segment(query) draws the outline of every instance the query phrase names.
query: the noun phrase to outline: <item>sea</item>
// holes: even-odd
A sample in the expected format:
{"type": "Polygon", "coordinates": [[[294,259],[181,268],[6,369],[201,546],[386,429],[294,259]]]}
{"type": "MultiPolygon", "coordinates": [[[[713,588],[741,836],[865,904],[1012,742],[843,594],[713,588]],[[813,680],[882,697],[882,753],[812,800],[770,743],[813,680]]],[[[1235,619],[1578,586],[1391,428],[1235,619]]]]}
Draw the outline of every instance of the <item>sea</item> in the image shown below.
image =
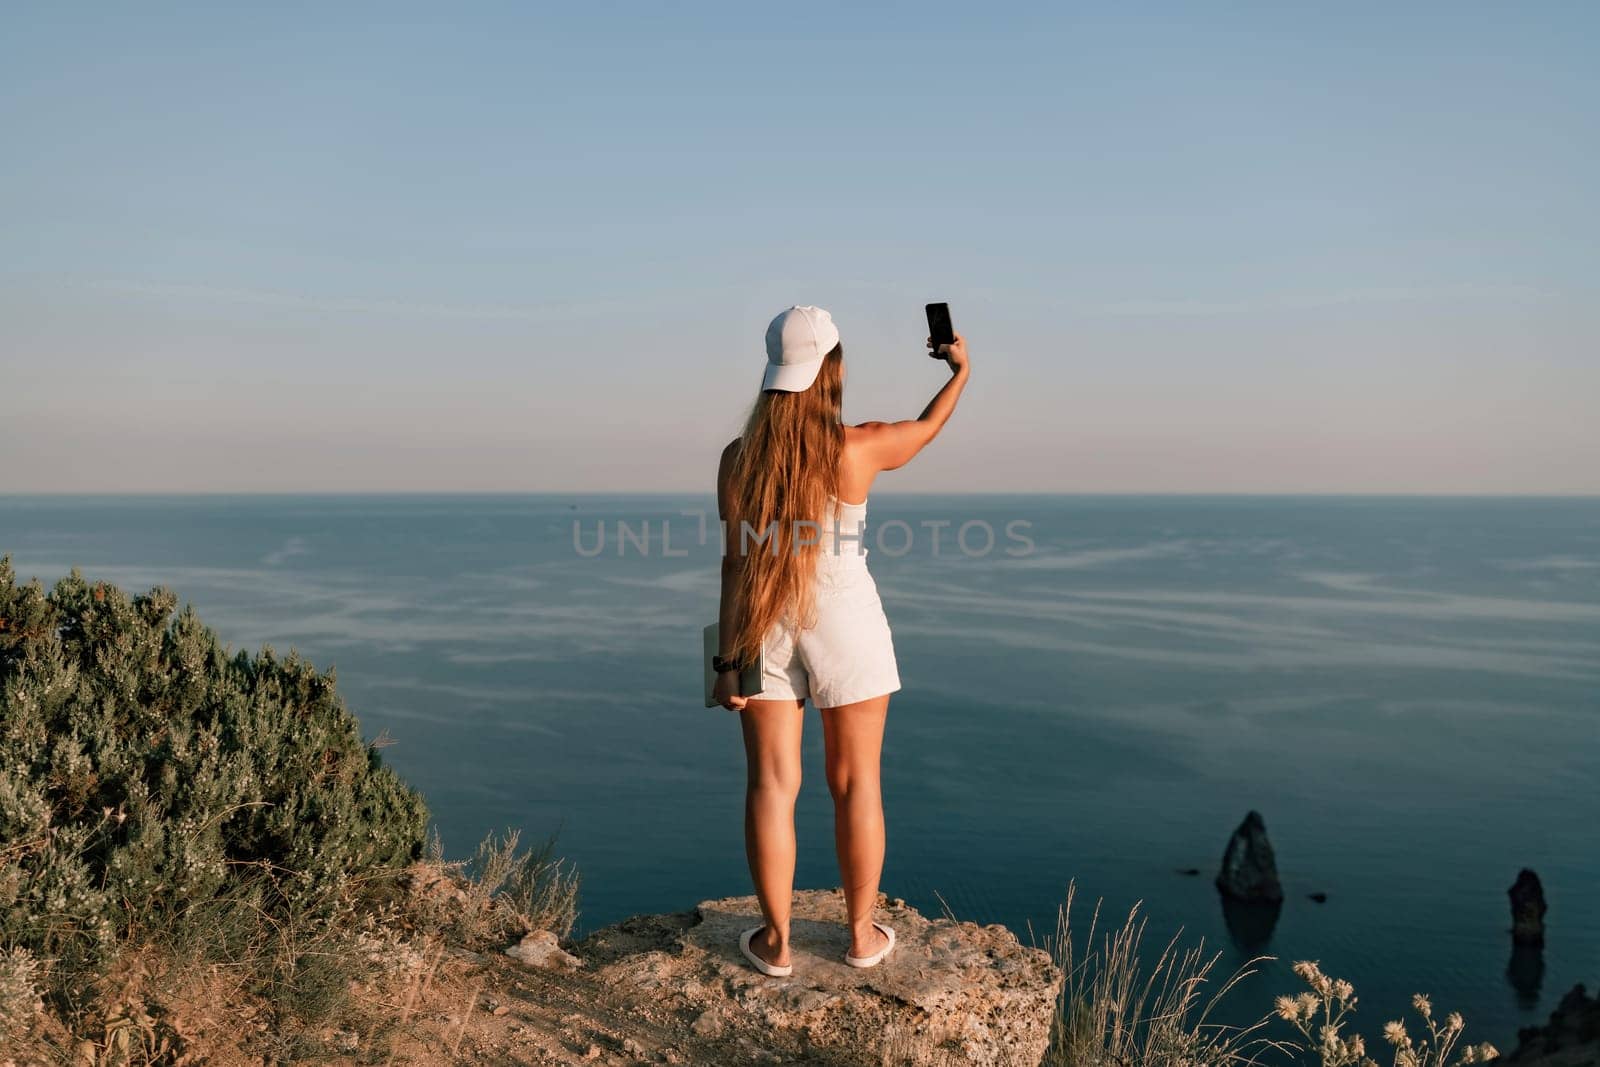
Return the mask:
{"type": "MultiPolygon", "coordinates": [[[[1465,1039],[1514,1048],[1517,1028],[1542,1021],[1567,988],[1600,976],[1600,499],[1359,496],[901,495],[874,493],[862,541],[892,628],[904,688],[891,699],[882,760],[888,847],[881,889],[931,915],[1011,926],[1026,943],[1045,944],[1071,891],[1070,930],[1082,953],[1097,908],[1096,940],[1133,914],[1151,963],[1169,941],[1214,960],[1211,990],[1241,967],[1251,971],[1225,998],[1216,1019],[1247,1022],[1302,986],[1290,965],[1308,959],[1357,988],[1355,1026],[1374,1042],[1384,1020],[1410,1017],[1413,992],[1467,1019],[1465,1039]],[[1250,810],[1263,816],[1286,895],[1275,915],[1226,910],[1212,881],[1230,834],[1250,810]],[[1543,949],[1513,948],[1507,891],[1523,867],[1536,871],[1550,905],[1543,949]]],[[[579,935],[636,913],[691,909],[700,900],[752,892],[742,841],[743,750],[735,714],[702,702],[701,629],[716,617],[718,530],[712,499],[691,495],[0,496],[0,546],[21,576],[51,584],[73,569],[132,591],[169,586],[233,649],[293,649],[336,674],[341,695],[389,762],[425,795],[448,856],[464,859],[486,835],[517,828],[527,844],[548,840],[581,875],[579,935]]],[[[797,886],[838,885],[819,715],[806,708],[797,886]]]]}

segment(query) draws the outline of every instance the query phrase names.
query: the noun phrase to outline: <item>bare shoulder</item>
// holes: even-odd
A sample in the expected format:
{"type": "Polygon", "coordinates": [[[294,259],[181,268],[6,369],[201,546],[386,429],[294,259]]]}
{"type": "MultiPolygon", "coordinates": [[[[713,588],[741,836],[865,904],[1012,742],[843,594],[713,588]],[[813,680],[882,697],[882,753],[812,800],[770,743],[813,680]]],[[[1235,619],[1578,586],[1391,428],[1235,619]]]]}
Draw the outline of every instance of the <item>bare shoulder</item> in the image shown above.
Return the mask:
{"type": "Polygon", "coordinates": [[[858,461],[878,470],[894,470],[907,463],[934,433],[932,424],[919,419],[894,422],[871,421],[847,428],[845,446],[846,457],[859,457],[858,461]]]}
{"type": "Polygon", "coordinates": [[[899,424],[891,422],[877,421],[868,421],[853,425],[845,426],[844,446],[848,449],[861,449],[872,450],[878,447],[884,442],[893,438],[897,431],[899,424]]]}
{"type": "Polygon", "coordinates": [[[892,423],[878,421],[869,421],[854,425],[845,425],[842,462],[846,480],[852,480],[856,471],[869,471],[874,473],[882,468],[881,457],[885,442],[892,434],[892,423]]]}

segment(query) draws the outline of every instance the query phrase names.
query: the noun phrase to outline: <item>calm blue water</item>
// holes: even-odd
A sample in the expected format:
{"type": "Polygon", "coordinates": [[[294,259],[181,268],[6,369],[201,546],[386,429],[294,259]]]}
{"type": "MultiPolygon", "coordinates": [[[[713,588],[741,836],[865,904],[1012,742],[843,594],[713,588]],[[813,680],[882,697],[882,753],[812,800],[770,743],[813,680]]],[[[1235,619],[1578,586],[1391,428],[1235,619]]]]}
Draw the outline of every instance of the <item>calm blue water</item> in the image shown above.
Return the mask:
{"type": "MultiPolygon", "coordinates": [[[[926,911],[1048,933],[1068,883],[1118,917],[1141,899],[1156,943],[1178,930],[1221,951],[1224,973],[1258,950],[1281,957],[1234,996],[1235,1018],[1266,1011],[1273,993],[1297,991],[1288,962],[1309,957],[1356,984],[1369,1038],[1419,990],[1468,1018],[1468,1037],[1512,1046],[1516,1027],[1542,1018],[1571,983],[1600,979],[1600,789],[1600,500],[1178,497],[912,497],[875,495],[870,520],[898,556],[871,551],[907,686],[891,703],[884,761],[889,845],[883,888],[926,911]],[[1273,929],[1248,944],[1229,931],[1210,880],[1229,832],[1250,807],[1265,814],[1289,897],[1273,929]],[[1538,870],[1550,900],[1548,947],[1512,969],[1505,891],[1522,865],[1538,870]],[[1006,555],[1011,520],[1027,522],[1032,554],[1006,555]],[[985,521],[998,540],[986,555],[981,525],[968,528],[969,557],[953,543],[957,527],[985,521]],[[927,521],[948,521],[935,554],[927,521]]],[[[369,737],[385,730],[399,742],[384,753],[428,798],[450,853],[465,855],[488,830],[516,825],[534,839],[553,833],[584,874],[581,929],[750,889],[741,840],[742,750],[732,714],[700,706],[699,629],[716,610],[715,547],[695,544],[704,499],[667,497],[0,497],[0,545],[22,573],[52,582],[73,567],[132,589],[169,585],[234,647],[293,647],[336,672],[369,737]],[[605,526],[605,551],[590,559],[574,551],[574,522],[585,549],[605,526]],[[617,554],[617,521],[651,541],[617,554]]],[[[808,710],[798,884],[834,885],[830,805],[821,771],[820,721],[808,710]]]]}

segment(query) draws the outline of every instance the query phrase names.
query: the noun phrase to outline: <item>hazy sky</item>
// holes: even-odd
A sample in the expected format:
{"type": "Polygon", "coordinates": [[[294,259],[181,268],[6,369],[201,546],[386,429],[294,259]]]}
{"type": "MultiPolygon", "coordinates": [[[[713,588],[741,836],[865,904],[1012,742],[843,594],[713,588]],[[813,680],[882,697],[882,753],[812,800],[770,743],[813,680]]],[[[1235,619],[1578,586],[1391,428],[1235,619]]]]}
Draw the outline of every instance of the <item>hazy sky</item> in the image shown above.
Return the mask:
{"type": "Polygon", "coordinates": [[[946,298],[973,351],[973,384],[943,439],[878,490],[1600,492],[1600,5],[1421,4],[1090,6],[583,4],[8,5],[0,40],[0,490],[709,490],[719,447],[737,432],[759,381],[765,323],[789,303],[817,303],[832,310],[846,344],[848,420],[914,417],[944,375],[923,353],[923,302],[946,298]]]}

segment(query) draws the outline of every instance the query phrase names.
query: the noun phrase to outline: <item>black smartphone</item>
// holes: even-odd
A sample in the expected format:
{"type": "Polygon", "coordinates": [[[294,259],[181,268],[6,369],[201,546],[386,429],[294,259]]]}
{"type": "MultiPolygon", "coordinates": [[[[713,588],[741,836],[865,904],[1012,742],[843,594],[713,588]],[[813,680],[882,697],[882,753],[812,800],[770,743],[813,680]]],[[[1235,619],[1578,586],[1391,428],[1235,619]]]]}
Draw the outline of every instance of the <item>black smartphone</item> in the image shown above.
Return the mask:
{"type": "Polygon", "coordinates": [[[926,311],[930,336],[933,346],[929,354],[935,358],[947,358],[940,350],[941,346],[954,343],[955,339],[948,303],[927,303],[926,311]]]}

